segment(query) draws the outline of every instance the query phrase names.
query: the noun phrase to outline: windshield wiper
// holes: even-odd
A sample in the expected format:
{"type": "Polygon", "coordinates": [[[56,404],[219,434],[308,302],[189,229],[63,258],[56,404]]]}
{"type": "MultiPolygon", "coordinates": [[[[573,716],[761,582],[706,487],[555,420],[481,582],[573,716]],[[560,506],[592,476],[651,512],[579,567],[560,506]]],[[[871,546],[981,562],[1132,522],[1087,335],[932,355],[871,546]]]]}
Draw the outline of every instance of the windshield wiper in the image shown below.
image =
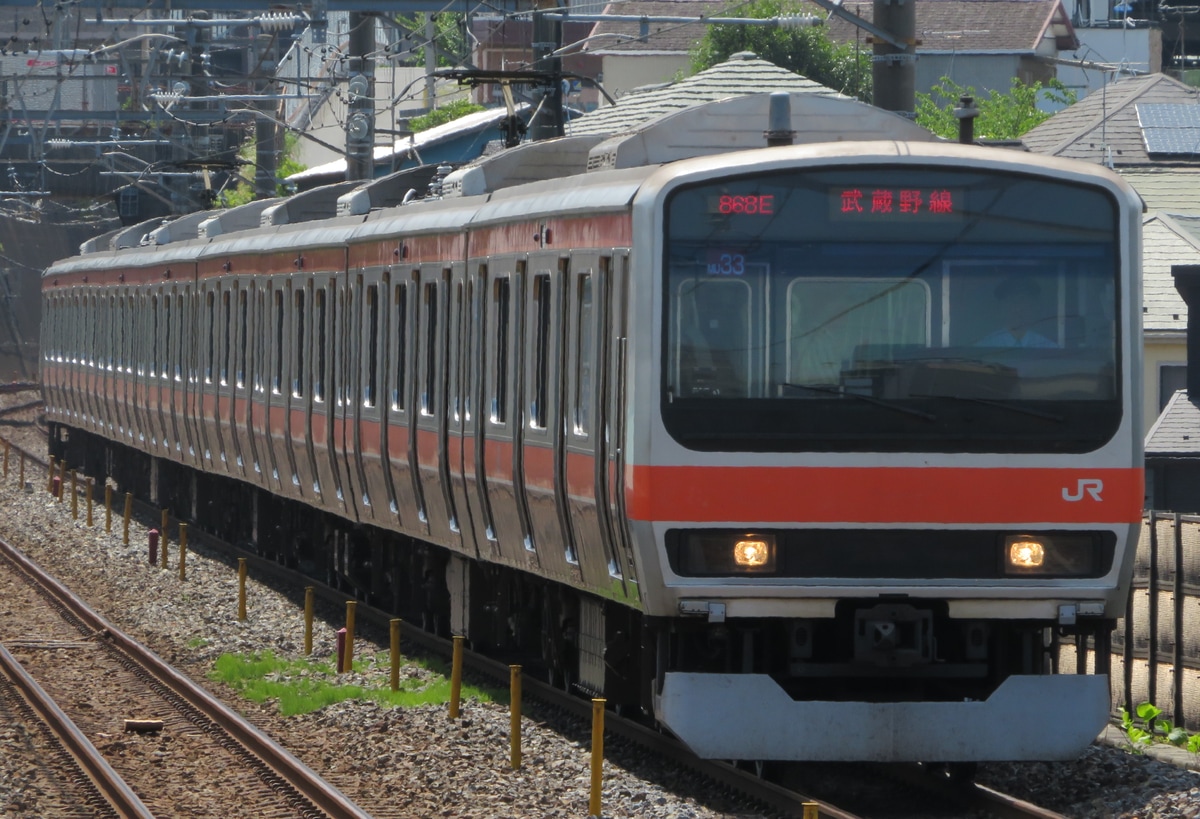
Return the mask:
{"type": "Polygon", "coordinates": [[[1013,412],[1060,423],[1065,422],[1065,417],[1058,414],[988,399],[947,394],[912,394],[912,397],[927,398],[940,398],[973,403],[999,408],[1013,412]]]}
{"type": "Polygon", "coordinates": [[[876,398],[871,396],[853,392],[847,392],[839,388],[783,382],[782,386],[855,399],[895,411],[915,416],[928,421],[936,421],[938,416],[922,410],[904,406],[893,401],[876,398]]]}

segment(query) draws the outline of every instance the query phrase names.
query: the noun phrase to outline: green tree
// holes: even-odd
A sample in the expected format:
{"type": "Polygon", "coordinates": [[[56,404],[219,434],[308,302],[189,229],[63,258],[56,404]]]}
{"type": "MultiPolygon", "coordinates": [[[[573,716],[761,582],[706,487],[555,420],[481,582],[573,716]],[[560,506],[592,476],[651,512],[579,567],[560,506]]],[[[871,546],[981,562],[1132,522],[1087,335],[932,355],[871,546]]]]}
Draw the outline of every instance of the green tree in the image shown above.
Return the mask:
{"type": "Polygon", "coordinates": [[[975,122],[974,130],[976,138],[995,139],[1017,139],[1052,115],[1036,107],[1039,100],[1046,100],[1060,106],[1069,106],[1076,101],[1078,95],[1057,79],[1052,79],[1044,86],[1040,81],[1029,85],[1014,77],[1007,95],[991,89],[986,97],[977,96],[973,87],[964,87],[943,76],[929,94],[916,93],[916,122],[939,136],[952,139],[958,136],[958,120],[954,115],[954,108],[960,105],[960,97],[965,96],[973,97],[980,113],[975,122]]]}
{"type": "Polygon", "coordinates": [[[475,112],[485,110],[483,106],[464,98],[450,101],[433,110],[426,114],[414,117],[409,122],[409,129],[415,133],[452,121],[475,112]]]}
{"type": "MultiPolygon", "coordinates": [[[[465,34],[466,16],[461,13],[438,13],[433,15],[435,40],[442,52],[459,56],[455,61],[439,55],[435,63],[440,67],[454,67],[469,55],[470,50],[467,46],[465,34]]],[[[417,14],[407,16],[396,14],[394,18],[398,24],[411,33],[405,37],[412,44],[425,43],[425,15],[417,14]]],[[[421,46],[413,50],[413,58],[410,62],[417,65],[424,65],[425,49],[421,46]]]]}
{"type": "MultiPolygon", "coordinates": [[[[234,207],[254,201],[255,197],[254,184],[254,164],[252,160],[256,153],[256,142],[252,140],[244,144],[238,155],[246,161],[236,181],[232,181],[219,195],[216,203],[217,207],[227,208],[234,207]]],[[[299,137],[296,133],[288,132],[284,134],[284,148],[276,172],[276,193],[284,196],[287,192],[284,181],[289,176],[307,168],[293,157],[299,137]]]]}
{"type": "MultiPolygon", "coordinates": [[[[870,50],[860,51],[852,45],[837,45],[831,41],[822,27],[782,28],[752,25],[710,25],[692,54],[693,71],[701,71],[725,60],[739,51],[752,51],[763,59],[860,100],[870,101],[872,88],[870,50]]],[[[806,6],[795,0],[755,0],[738,11],[743,17],[762,18],[811,13],[811,6],[806,6]]]]}

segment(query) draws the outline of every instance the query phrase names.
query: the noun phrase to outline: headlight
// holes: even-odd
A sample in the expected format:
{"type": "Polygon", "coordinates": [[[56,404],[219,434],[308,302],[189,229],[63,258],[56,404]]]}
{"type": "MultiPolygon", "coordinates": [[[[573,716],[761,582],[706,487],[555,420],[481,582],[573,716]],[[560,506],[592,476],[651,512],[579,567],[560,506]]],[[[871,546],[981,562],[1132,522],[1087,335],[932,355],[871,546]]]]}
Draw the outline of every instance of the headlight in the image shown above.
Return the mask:
{"type": "Polygon", "coordinates": [[[770,574],[776,571],[776,544],[774,535],[730,532],[691,532],[686,535],[679,556],[679,572],[686,576],[723,576],[745,574],[770,574]]]}
{"type": "Polygon", "coordinates": [[[1005,537],[1002,558],[1005,575],[1027,576],[1032,575],[1065,577],[1094,575],[1096,558],[1095,540],[1089,535],[1054,534],[1048,535],[1017,534],[1005,537]]]}

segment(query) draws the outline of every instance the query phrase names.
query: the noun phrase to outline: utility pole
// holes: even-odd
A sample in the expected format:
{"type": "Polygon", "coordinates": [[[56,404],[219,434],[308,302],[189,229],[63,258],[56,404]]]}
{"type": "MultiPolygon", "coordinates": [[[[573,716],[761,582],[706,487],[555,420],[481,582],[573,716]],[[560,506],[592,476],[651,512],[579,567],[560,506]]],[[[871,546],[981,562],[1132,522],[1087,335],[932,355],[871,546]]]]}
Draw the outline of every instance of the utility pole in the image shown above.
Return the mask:
{"type": "Polygon", "coordinates": [[[534,14],[533,29],[533,70],[551,75],[549,83],[540,87],[534,94],[540,96],[536,114],[529,126],[529,137],[535,141],[563,136],[564,131],[562,110],[563,102],[561,57],[555,53],[562,47],[562,23],[560,15],[548,13],[557,9],[556,0],[536,0],[537,10],[534,14]]]}
{"type": "Polygon", "coordinates": [[[369,56],[375,48],[375,15],[361,12],[351,12],[349,16],[350,33],[349,50],[348,112],[346,126],[347,182],[373,179],[373,158],[375,125],[374,92],[374,60],[369,56]]]}
{"type": "MultiPolygon", "coordinates": [[[[255,103],[263,115],[255,118],[255,197],[260,200],[276,196],[276,184],[281,146],[280,133],[276,118],[280,114],[275,103],[266,100],[255,103]]],[[[273,78],[278,64],[278,35],[264,33],[258,37],[263,49],[259,59],[259,80],[254,84],[258,94],[269,94],[276,86],[273,78]]]]}
{"type": "Polygon", "coordinates": [[[872,71],[874,104],[880,108],[913,117],[915,110],[916,15],[916,0],[873,0],[873,21],[875,26],[890,34],[895,44],[873,37],[872,71]]]}

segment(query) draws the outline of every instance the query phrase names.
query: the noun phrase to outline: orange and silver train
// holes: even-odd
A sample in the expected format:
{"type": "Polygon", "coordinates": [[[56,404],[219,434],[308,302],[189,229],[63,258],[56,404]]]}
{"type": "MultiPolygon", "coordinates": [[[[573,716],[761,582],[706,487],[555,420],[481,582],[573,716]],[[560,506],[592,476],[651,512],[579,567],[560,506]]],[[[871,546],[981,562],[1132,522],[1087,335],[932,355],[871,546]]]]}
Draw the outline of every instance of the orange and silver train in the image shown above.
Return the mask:
{"type": "MultiPolygon", "coordinates": [[[[660,162],[505,185],[474,167],[453,172],[430,195],[288,225],[266,217],[240,231],[213,214],[196,230],[126,248],[97,250],[56,263],[44,273],[43,378],[54,454],[375,604],[570,686],[645,713],[705,757],[753,760],[979,760],[1072,758],[1097,736],[1110,714],[1110,633],[1126,602],[1143,501],[1140,390],[1140,200],[1105,168],[997,149],[917,142],[863,141],[755,148],[660,162]]],[[[524,168],[553,146],[539,142],[524,168]]]]}

